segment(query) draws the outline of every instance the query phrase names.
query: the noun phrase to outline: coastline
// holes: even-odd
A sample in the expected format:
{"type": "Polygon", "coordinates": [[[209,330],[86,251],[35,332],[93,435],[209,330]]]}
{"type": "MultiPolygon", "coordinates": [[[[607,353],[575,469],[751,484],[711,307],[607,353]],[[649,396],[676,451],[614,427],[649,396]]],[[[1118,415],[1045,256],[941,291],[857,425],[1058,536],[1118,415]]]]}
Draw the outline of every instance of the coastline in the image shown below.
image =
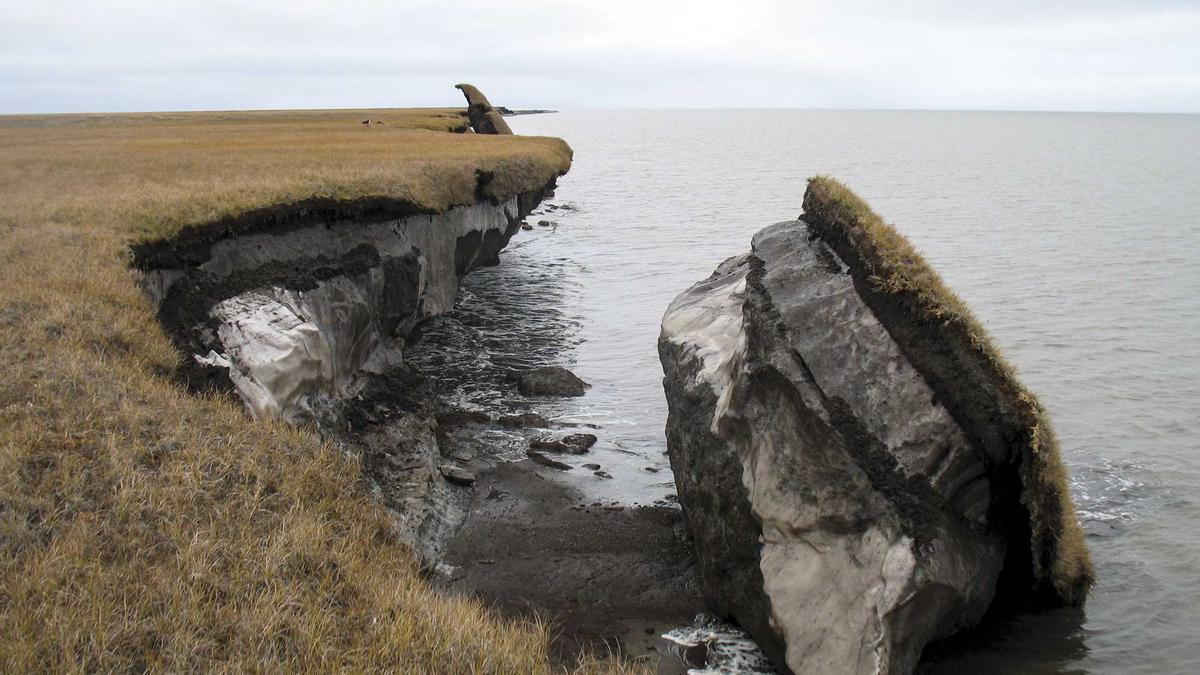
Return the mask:
{"type": "Polygon", "coordinates": [[[214,114],[145,116],[59,116],[40,126],[0,121],[9,167],[0,280],[5,296],[0,354],[11,366],[0,394],[5,446],[5,595],[11,599],[0,619],[10,640],[0,658],[10,669],[122,669],[145,663],[167,668],[246,667],[288,663],[303,653],[307,666],[471,670],[488,663],[503,669],[542,670],[548,666],[546,627],[496,618],[475,601],[443,597],[427,586],[385,509],[364,490],[358,461],[304,428],[252,421],[229,395],[210,390],[198,396],[177,388],[174,376],[181,355],[169,343],[127,268],[129,243],[168,239],[195,223],[216,223],[258,209],[277,213],[281,204],[346,203],[376,195],[438,213],[459,204],[506,197],[564,171],[570,157],[565,145],[552,139],[480,138],[450,132],[458,112],[390,111],[379,135],[360,124],[356,111],[310,113],[214,114]],[[67,648],[66,635],[85,636],[76,648],[67,648]]]}

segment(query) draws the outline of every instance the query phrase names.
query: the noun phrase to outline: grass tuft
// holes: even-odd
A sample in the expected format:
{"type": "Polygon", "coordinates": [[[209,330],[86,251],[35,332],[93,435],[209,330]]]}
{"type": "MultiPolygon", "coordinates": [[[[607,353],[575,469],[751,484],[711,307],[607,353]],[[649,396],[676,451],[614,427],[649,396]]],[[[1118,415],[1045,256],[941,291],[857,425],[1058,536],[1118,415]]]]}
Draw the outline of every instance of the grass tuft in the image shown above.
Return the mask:
{"type": "Polygon", "coordinates": [[[846,186],[830,177],[818,176],[810,179],[804,199],[805,219],[820,224],[824,238],[845,242],[854,259],[862,263],[873,287],[910,316],[928,324],[936,324],[942,340],[949,343],[961,339],[967,346],[964,368],[979,368],[988,389],[996,392],[995,406],[1013,413],[1016,443],[1022,454],[1022,502],[1028,512],[1032,529],[1030,545],[1034,580],[1043,587],[1052,590],[1064,604],[1083,605],[1094,578],[1094,571],[1070,494],[1067,471],[1061,460],[1059,444],[1046,413],[1036,397],[1018,381],[1015,370],[1002,356],[978,320],[901,233],[888,224],[846,186]]]}

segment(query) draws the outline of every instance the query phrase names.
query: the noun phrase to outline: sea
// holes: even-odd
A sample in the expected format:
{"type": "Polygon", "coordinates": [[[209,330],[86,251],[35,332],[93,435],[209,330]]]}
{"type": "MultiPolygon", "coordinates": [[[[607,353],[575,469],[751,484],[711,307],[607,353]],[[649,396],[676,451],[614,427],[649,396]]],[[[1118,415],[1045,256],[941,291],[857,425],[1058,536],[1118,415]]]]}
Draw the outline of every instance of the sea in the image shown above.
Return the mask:
{"type": "MultiPolygon", "coordinates": [[[[502,264],[469,275],[456,312],[425,329],[461,346],[457,368],[444,371],[464,407],[498,396],[462,368],[505,370],[549,363],[567,366],[593,386],[584,397],[555,402],[540,411],[560,423],[592,428],[600,441],[584,461],[603,465],[603,475],[574,470],[562,479],[599,500],[631,504],[669,503],[675,490],[665,452],[666,404],[656,346],[662,314],[675,295],[708,276],[723,259],[748,251],[752,235],[765,226],[799,216],[807,178],[827,174],[847,184],[908,237],[982,321],[1005,356],[1049,410],[1071,475],[1071,489],[1096,565],[1097,582],[1084,611],[1054,610],[1001,621],[920,666],[928,673],[1190,673],[1200,668],[1200,115],[982,112],[779,110],[574,110],[509,118],[516,134],[560,136],[575,149],[572,169],[502,256],[502,264]]],[[[514,412],[529,401],[509,400],[514,412]]]]}

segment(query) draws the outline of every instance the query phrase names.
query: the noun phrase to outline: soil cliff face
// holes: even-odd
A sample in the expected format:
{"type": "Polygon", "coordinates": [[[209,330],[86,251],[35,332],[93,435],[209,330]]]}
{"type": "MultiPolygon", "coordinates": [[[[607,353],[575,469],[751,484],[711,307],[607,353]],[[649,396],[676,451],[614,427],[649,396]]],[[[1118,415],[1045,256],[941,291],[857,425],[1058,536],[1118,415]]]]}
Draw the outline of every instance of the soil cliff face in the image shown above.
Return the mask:
{"type": "MultiPolygon", "coordinates": [[[[921,314],[901,307],[878,286],[878,267],[870,268],[836,235],[854,224],[831,225],[818,185],[801,220],[769,226],[754,237],[751,253],[725,261],[711,277],[677,297],[664,317],[660,348],[669,407],[668,448],[685,517],[693,534],[706,598],[715,611],[734,618],[751,633],[778,666],[796,672],[907,672],[916,664],[924,644],[975,624],[996,601],[1033,604],[1081,604],[1091,580],[1086,551],[1064,545],[1047,553],[1041,532],[1055,532],[1055,541],[1070,542],[1079,533],[1064,482],[1041,480],[1058,457],[1032,456],[1020,416],[1006,414],[1013,404],[993,375],[951,358],[979,347],[921,314]],[[956,368],[963,378],[947,386],[956,368]]],[[[864,236],[858,250],[879,250],[864,236]]]]}
{"type": "Polygon", "coordinates": [[[379,372],[399,362],[404,340],[420,320],[448,311],[455,299],[459,279],[476,266],[495,263],[500,250],[515,232],[531,203],[515,197],[497,205],[486,201],[431,215],[385,216],[367,221],[318,218],[303,225],[249,233],[195,243],[188,252],[167,248],[151,262],[195,261],[184,267],[153,266],[144,277],[149,294],[159,300],[160,316],[184,351],[195,356],[194,379],[227,375],[250,411],[257,417],[281,416],[291,421],[317,417],[331,402],[353,396],[362,385],[362,372],[379,372]]]}
{"type": "Polygon", "coordinates": [[[446,312],[453,306],[460,278],[476,267],[498,263],[498,254],[520,227],[520,222],[553,187],[553,181],[540,190],[496,202],[487,199],[440,213],[427,213],[404,204],[345,205],[342,209],[297,209],[291,218],[273,211],[271,222],[206,227],[178,239],[140,248],[137,258],[146,292],[157,305],[159,318],[187,359],[180,374],[193,389],[217,388],[235,391],[254,417],[312,423],[359,455],[373,490],[393,509],[399,531],[428,563],[435,563],[444,540],[462,520],[468,497],[444,479],[432,404],[419,377],[403,363],[405,342],[421,320],[446,312]]]}

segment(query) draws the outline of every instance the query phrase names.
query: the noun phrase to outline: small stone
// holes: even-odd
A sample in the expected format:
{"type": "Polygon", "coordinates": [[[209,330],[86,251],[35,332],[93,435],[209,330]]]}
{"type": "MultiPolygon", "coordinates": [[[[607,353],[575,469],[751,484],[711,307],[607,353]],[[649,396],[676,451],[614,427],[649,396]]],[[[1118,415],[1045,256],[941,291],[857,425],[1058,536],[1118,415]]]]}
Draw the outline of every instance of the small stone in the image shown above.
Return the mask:
{"type": "Polygon", "coordinates": [[[527,222],[522,222],[521,227],[522,230],[529,231],[533,229],[533,226],[527,222]]]}
{"type": "Polygon", "coordinates": [[[526,453],[528,457],[536,463],[553,469],[566,471],[573,469],[570,465],[554,460],[539,452],[529,449],[526,453]]]}
{"type": "Polygon", "coordinates": [[[516,415],[507,415],[499,417],[497,421],[501,426],[518,428],[522,427],[529,428],[546,428],[550,426],[549,420],[536,413],[531,412],[527,412],[516,415]]]}
{"type": "Polygon", "coordinates": [[[519,393],[526,396],[583,396],[585,392],[591,385],[578,378],[574,373],[565,368],[557,366],[536,368],[532,370],[511,374],[517,380],[519,393]]]}
{"type": "Polygon", "coordinates": [[[594,475],[601,478],[606,479],[612,479],[613,477],[612,475],[606,472],[601,470],[596,470],[598,471],[594,471],[594,475]]]}
{"type": "Polygon", "coordinates": [[[644,470],[651,473],[655,473],[659,472],[659,469],[654,467],[644,467],[644,470]]]}
{"type": "Polygon", "coordinates": [[[583,464],[584,468],[589,470],[596,471],[601,469],[601,465],[593,463],[583,464]]]}
{"type": "Polygon", "coordinates": [[[468,486],[474,483],[476,479],[474,474],[459,466],[450,464],[442,464],[439,468],[442,475],[451,483],[464,486],[468,486]]]}
{"type": "Polygon", "coordinates": [[[577,454],[581,454],[588,451],[597,441],[596,435],[585,433],[578,433],[576,434],[571,434],[561,439],[562,443],[577,449],[577,454]]]}
{"type": "Polygon", "coordinates": [[[580,455],[586,453],[597,442],[597,436],[590,434],[572,434],[559,439],[543,438],[530,441],[530,447],[535,450],[539,450],[580,455]]]}
{"type": "Polygon", "coordinates": [[[547,227],[551,225],[550,221],[546,220],[539,220],[537,224],[543,227],[547,227]]]}
{"type": "Polygon", "coordinates": [[[480,411],[456,409],[448,409],[437,414],[436,419],[440,427],[451,427],[462,426],[468,424],[485,424],[490,422],[490,417],[485,413],[480,411]]]}
{"type": "Polygon", "coordinates": [[[545,438],[535,439],[530,441],[530,448],[534,450],[554,452],[567,452],[568,448],[561,441],[545,438]]]}

